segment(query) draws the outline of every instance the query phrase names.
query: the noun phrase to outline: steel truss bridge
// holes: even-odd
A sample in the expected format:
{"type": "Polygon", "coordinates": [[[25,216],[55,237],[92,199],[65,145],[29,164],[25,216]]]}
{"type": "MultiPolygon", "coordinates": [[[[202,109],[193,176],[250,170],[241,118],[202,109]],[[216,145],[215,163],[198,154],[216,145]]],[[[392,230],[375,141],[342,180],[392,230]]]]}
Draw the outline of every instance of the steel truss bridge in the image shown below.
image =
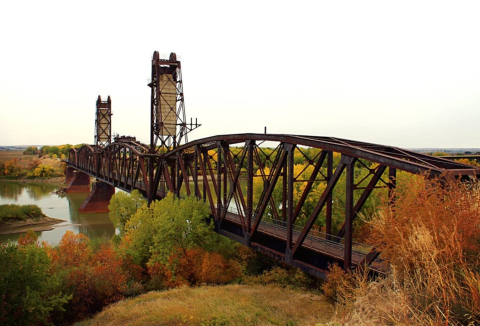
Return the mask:
{"type": "Polygon", "coordinates": [[[320,277],[324,277],[329,264],[341,264],[346,270],[367,266],[374,272],[385,273],[388,269],[374,247],[354,241],[354,221],[375,189],[383,188],[391,194],[395,187],[397,171],[426,175],[431,178],[448,175],[461,179],[468,179],[480,175],[480,170],[468,165],[399,148],[337,138],[302,135],[260,134],[240,134],[218,135],[181,144],[177,141],[199,125],[184,122],[184,112],[178,113],[179,103],[183,110],[183,91],[179,91],[178,71],[180,64],[175,57],[162,61],[156,51],[152,63],[152,106],[151,145],[142,144],[133,137],[118,137],[111,141],[110,135],[101,132],[110,128],[98,128],[101,118],[107,116],[99,98],[97,104],[96,144],[70,150],[67,166],[95,178],[99,181],[129,192],[136,189],[150,201],[164,198],[169,191],[179,197],[195,196],[209,205],[216,232],[320,277]],[[176,103],[168,104],[162,91],[160,75],[169,73],[176,87],[176,103]],[[333,227],[332,214],[334,207],[334,192],[345,196],[338,200],[342,206],[343,226],[333,227]],[[169,134],[163,117],[169,114],[168,107],[176,109],[177,125],[169,134]],[[316,224],[319,217],[325,220],[321,230],[316,224]],[[177,69],[175,74],[171,73],[172,67],[177,69]]]}

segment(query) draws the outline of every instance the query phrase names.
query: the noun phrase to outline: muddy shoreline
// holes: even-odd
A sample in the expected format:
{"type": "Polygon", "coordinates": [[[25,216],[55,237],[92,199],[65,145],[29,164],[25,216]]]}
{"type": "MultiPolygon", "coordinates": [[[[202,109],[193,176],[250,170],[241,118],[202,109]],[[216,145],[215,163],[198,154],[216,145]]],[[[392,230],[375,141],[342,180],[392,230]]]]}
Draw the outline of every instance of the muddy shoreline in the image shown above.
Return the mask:
{"type": "Polygon", "coordinates": [[[49,184],[56,185],[60,186],[65,185],[66,179],[63,175],[62,177],[44,178],[45,179],[37,178],[33,179],[23,178],[16,179],[0,178],[1,183],[2,182],[22,183],[33,184],[49,184]]]}
{"type": "Polygon", "coordinates": [[[56,224],[65,223],[66,221],[50,217],[42,217],[37,220],[33,219],[28,219],[24,221],[20,221],[8,222],[0,224],[0,235],[8,234],[25,233],[29,230],[38,231],[49,231],[53,229],[56,224]]]}

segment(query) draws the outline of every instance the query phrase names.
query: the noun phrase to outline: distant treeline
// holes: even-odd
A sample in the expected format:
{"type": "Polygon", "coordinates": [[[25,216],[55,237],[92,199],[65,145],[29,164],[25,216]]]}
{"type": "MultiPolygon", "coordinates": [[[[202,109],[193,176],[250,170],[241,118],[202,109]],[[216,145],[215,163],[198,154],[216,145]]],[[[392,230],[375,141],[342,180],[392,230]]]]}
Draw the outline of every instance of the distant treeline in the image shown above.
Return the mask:
{"type": "Polygon", "coordinates": [[[35,146],[30,146],[26,148],[23,152],[24,155],[36,155],[43,156],[47,155],[53,158],[60,157],[63,155],[66,157],[71,149],[74,148],[79,148],[86,144],[82,144],[75,145],[67,144],[63,144],[65,145],[53,146],[44,146],[39,149],[35,146]],[[56,155],[56,157],[53,156],[56,155]]]}

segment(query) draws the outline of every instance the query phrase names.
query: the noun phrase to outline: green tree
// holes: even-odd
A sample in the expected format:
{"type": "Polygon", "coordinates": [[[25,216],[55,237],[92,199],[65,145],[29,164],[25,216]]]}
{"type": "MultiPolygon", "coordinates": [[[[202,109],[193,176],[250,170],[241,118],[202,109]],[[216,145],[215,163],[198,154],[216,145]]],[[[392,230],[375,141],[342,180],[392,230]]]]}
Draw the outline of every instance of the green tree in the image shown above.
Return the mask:
{"type": "Polygon", "coordinates": [[[146,267],[151,255],[150,252],[150,248],[153,244],[153,237],[156,232],[158,232],[154,219],[153,207],[155,206],[155,202],[149,206],[145,205],[138,209],[138,211],[125,223],[125,232],[120,247],[122,250],[124,256],[130,256],[136,264],[146,267]]]}
{"type": "MultiPolygon", "coordinates": [[[[151,204],[151,211],[153,214],[156,227],[156,231],[153,236],[153,245],[151,249],[154,259],[160,263],[174,265],[175,263],[168,260],[173,256],[181,257],[185,255],[187,250],[198,247],[202,247],[208,250],[211,246],[213,223],[207,224],[207,219],[210,214],[209,207],[202,201],[200,201],[194,197],[187,197],[182,200],[175,198],[173,194],[169,194],[165,199],[151,204]]],[[[169,266],[173,269],[176,266],[169,266]]]]}
{"type": "Polygon", "coordinates": [[[146,205],[146,201],[138,190],[133,190],[130,194],[123,192],[119,192],[113,195],[110,201],[109,207],[109,217],[112,222],[116,228],[120,230],[120,235],[123,235],[125,230],[125,225],[130,218],[135,214],[140,207],[146,205]]]}
{"type": "Polygon", "coordinates": [[[24,150],[23,155],[34,155],[38,154],[39,151],[37,147],[35,146],[30,146],[28,147],[24,150]]]}
{"type": "Polygon", "coordinates": [[[3,266],[0,270],[0,324],[5,325],[30,325],[47,324],[51,313],[54,311],[63,311],[63,306],[72,297],[62,294],[59,290],[59,282],[57,277],[49,272],[51,262],[46,250],[35,243],[26,242],[28,243],[22,246],[16,245],[11,243],[0,245],[0,260],[3,266]]]}

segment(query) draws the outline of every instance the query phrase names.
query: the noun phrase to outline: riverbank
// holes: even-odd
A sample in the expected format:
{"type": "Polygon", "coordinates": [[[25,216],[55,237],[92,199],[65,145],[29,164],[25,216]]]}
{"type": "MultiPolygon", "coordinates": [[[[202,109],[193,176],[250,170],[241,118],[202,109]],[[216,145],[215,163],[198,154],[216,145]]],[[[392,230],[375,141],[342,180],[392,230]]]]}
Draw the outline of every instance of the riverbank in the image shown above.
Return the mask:
{"type": "Polygon", "coordinates": [[[56,224],[67,222],[63,220],[45,216],[37,219],[27,219],[23,221],[19,221],[7,222],[0,224],[0,235],[22,233],[26,233],[29,229],[37,232],[53,230],[56,224]]]}
{"type": "Polygon", "coordinates": [[[5,182],[23,183],[32,184],[49,184],[61,186],[65,186],[66,180],[65,176],[60,176],[62,177],[42,178],[36,178],[32,179],[28,178],[20,178],[16,179],[6,178],[0,178],[0,181],[5,182]]]}

